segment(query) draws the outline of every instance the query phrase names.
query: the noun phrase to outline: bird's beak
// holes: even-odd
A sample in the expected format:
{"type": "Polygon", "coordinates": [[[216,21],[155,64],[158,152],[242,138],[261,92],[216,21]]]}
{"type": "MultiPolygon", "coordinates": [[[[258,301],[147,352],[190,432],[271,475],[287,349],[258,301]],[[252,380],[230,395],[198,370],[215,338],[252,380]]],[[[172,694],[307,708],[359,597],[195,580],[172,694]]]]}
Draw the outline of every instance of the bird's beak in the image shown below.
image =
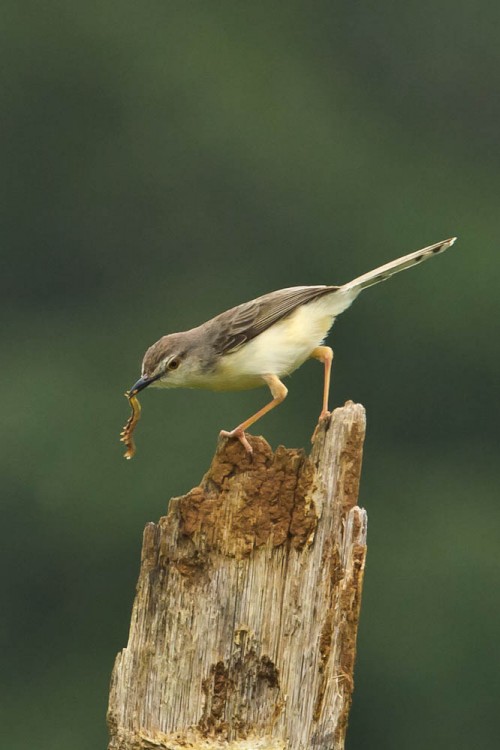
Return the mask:
{"type": "Polygon", "coordinates": [[[157,377],[147,378],[143,378],[141,377],[134,385],[130,390],[129,393],[130,396],[135,396],[137,393],[145,388],[157,379],[157,377]]]}

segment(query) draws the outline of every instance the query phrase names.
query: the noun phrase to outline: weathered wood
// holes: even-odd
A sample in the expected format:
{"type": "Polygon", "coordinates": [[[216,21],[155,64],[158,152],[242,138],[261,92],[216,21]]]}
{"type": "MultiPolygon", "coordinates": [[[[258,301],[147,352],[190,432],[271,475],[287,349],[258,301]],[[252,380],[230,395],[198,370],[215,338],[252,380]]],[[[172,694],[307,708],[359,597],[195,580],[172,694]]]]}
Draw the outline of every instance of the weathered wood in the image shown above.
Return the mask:
{"type": "Polygon", "coordinates": [[[330,422],[319,427],[310,457],[298,450],[279,447],[274,454],[263,438],[252,436],[253,461],[236,440],[221,440],[211,466],[200,485],[170,503],[167,516],[145,526],[142,561],[127,647],[118,654],[113,672],[108,713],[110,750],[181,749],[228,750],[339,750],[343,747],[352,693],[356,640],[366,548],[366,514],[357,504],[365,424],[364,408],[351,402],[334,411],[330,422]]]}

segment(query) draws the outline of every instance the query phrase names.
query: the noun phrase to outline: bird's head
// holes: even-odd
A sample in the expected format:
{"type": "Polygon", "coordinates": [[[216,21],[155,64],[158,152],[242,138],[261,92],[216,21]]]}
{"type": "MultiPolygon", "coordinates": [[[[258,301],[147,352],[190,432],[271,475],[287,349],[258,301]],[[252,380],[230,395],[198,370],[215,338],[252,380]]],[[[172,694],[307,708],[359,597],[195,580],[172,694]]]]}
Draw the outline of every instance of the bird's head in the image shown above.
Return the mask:
{"type": "Polygon", "coordinates": [[[186,377],[190,369],[190,362],[189,349],[186,345],[183,334],[171,334],[163,337],[149,347],[144,356],[140,378],[129,391],[131,397],[148,386],[163,387],[180,387],[186,384],[186,377]]]}

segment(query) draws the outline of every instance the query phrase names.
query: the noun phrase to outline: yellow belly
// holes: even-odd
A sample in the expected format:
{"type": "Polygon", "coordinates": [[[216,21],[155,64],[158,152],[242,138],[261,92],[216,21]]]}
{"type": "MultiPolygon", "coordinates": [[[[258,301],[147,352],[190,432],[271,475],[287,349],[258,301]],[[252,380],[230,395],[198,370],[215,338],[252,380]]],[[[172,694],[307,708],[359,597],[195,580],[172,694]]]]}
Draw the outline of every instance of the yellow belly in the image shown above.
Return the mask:
{"type": "Polygon", "coordinates": [[[300,308],[291,315],[271,327],[236,351],[226,355],[222,358],[216,372],[213,385],[207,387],[233,390],[253,388],[262,384],[261,375],[272,374],[283,377],[291,373],[310,357],[312,351],[323,342],[333,322],[333,315],[327,314],[316,306],[312,311],[308,305],[300,308]],[[215,385],[218,380],[222,385],[215,385]]]}

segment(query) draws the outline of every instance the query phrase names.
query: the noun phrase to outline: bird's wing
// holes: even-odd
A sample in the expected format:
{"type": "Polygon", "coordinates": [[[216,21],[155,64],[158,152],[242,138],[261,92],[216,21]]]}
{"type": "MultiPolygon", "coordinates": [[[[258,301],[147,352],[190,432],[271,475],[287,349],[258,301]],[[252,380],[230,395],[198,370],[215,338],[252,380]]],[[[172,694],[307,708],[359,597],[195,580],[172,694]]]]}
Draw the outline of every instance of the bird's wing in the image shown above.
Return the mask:
{"type": "Polygon", "coordinates": [[[277,322],[293,312],[297,307],[337,290],[336,286],[303,286],[284,289],[273,292],[231,309],[213,319],[218,335],[215,342],[216,349],[221,354],[227,354],[233,352],[247,342],[257,336],[277,322]]]}

